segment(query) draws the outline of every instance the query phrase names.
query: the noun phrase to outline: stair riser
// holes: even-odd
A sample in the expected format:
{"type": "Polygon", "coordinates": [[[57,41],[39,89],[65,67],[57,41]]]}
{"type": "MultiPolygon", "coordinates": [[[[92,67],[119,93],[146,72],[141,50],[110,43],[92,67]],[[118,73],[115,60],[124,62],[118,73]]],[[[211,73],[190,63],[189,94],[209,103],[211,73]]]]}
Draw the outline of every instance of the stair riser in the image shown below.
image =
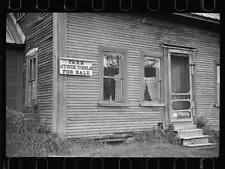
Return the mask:
{"type": "Polygon", "coordinates": [[[194,139],[183,140],[183,145],[197,144],[209,143],[208,142],[208,138],[192,138],[194,139]]]}
{"type": "Polygon", "coordinates": [[[178,136],[181,137],[197,136],[203,135],[203,130],[199,130],[197,131],[178,131],[178,136]]]}
{"type": "Polygon", "coordinates": [[[183,146],[186,147],[194,149],[206,149],[215,148],[215,145],[206,145],[193,147],[190,147],[186,145],[183,146]]]}
{"type": "Polygon", "coordinates": [[[178,130],[191,129],[196,129],[196,125],[175,125],[174,128],[174,130],[178,130]]]}

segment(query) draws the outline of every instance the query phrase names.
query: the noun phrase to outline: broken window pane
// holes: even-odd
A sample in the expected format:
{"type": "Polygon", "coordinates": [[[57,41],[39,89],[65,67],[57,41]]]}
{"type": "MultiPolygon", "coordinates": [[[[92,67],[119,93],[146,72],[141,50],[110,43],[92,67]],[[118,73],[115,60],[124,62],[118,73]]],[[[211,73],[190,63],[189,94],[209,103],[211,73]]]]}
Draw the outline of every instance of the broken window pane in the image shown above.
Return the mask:
{"type": "Polygon", "coordinates": [[[147,101],[159,101],[160,99],[160,83],[159,79],[160,63],[160,59],[151,57],[145,57],[144,60],[144,75],[145,75],[144,79],[145,83],[144,96],[144,100],[147,101]]]}
{"type": "Polygon", "coordinates": [[[120,60],[122,56],[120,53],[104,52],[104,76],[114,76],[119,74],[120,60]]]}

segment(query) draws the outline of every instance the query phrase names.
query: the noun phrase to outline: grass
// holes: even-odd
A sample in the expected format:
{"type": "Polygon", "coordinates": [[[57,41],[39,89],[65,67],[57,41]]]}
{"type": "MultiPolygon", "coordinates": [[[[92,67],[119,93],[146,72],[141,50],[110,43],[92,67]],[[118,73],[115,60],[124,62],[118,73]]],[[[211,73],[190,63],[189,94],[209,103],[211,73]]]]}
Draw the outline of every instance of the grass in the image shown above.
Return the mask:
{"type": "Polygon", "coordinates": [[[208,135],[210,136],[209,141],[210,142],[219,144],[220,137],[219,132],[220,131],[217,131],[210,125],[208,120],[207,119],[203,117],[200,117],[196,119],[196,124],[198,129],[199,128],[203,130],[203,134],[208,135]]]}
{"type": "Polygon", "coordinates": [[[127,144],[125,143],[121,143],[116,145],[102,144],[89,144],[87,145],[89,146],[83,147],[78,143],[74,143],[74,147],[72,148],[71,149],[71,155],[68,156],[79,157],[218,157],[219,153],[219,149],[215,148],[211,149],[196,149],[183,147],[178,145],[174,145],[167,143],[158,143],[138,142],[134,142],[132,143],[127,144]]]}
{"type": "Polygon", "coordinates": [[[70,148],[71,142],[68,141],[59,137],[54,133],[53,133],[44,125],[40,123],[39,119],[38,114],[32,114],[36,116],[33,116],[27,120],[22,112],[17,112],[12,109],[7,108],[6,111],[6,156],[10,157],[14,156],[31,157],[48,156],[48,154],[57,154],[70,155],[70,148]]]}
{"type": "Polygon", "coordinates": [[[104,144],[97,141],[81,139],[75,140],[71,149],[71,156],[76,157],[219,157],[219,147],[217,146],[213,148],[207,149],[188,148],[181,146],[179,141],[171,130],[165,131],[158,129],[154,128],[153,130],[146,130],[142,132],[135,133],[135,141],[131,143],[109,144],[104,144]]]}
{"type": "MultiPolygon", "coordinates": [[[[10,157],[15,156],[23,157],[30,156],[36,157],[43,156],[57,156],[90,157],[217,157],[219,154],[219,145],[212,149],[196,149],[183,147],[179,145],[179,141],[171,130],[166,131],[156,128],[152,130],[146,130],[142,132],[135,133],[135,140],[131,143],[123,143],[111,145],[99,142],[99,141],[87,139],[77,139],[72,141],[67,139],[60,138],[56,134],[51,132],[45,125],[41,124],[38,116],[33,116],[27,121],[22,112],[18,112],[7,108],[6,119],[6,156],[10,157]]],[[[198,125],[198,127],[202,127],[205,133],[209,133],[213,142],[219,142],[219,134],[207,125],[198,125]]],[[[201,119],[197,124],[202,123],[201,119]]]]}

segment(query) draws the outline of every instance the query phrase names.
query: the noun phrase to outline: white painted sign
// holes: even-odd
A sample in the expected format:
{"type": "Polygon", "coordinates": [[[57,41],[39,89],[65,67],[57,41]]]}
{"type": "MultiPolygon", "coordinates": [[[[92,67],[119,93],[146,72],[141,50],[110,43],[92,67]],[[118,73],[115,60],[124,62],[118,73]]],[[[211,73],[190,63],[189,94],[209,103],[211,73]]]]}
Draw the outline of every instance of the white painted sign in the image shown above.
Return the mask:
{"type": "Polygon", "coordinates": [[[66,58],[61,58],[60,61],[60,74],[67,75],[71,75],[88,76],[92,76],[92,61],[82,60],[78,59],[66,58]]]}

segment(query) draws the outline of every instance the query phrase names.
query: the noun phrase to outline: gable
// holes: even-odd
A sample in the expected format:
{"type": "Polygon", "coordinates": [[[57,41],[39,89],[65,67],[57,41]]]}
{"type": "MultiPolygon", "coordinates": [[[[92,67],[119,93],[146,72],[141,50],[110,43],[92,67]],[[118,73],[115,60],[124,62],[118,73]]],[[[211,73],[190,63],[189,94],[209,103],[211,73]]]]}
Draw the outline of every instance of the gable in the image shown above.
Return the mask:
{"type": "Polygon", "coordinates": [[[22,31],[20,27],[16,22],[16,20],[14,16],[12,15],[14,14],[7,14],[6,19],[6,43],[15,44],[24,44],[25,42],[25,36],[22,31]]]}

